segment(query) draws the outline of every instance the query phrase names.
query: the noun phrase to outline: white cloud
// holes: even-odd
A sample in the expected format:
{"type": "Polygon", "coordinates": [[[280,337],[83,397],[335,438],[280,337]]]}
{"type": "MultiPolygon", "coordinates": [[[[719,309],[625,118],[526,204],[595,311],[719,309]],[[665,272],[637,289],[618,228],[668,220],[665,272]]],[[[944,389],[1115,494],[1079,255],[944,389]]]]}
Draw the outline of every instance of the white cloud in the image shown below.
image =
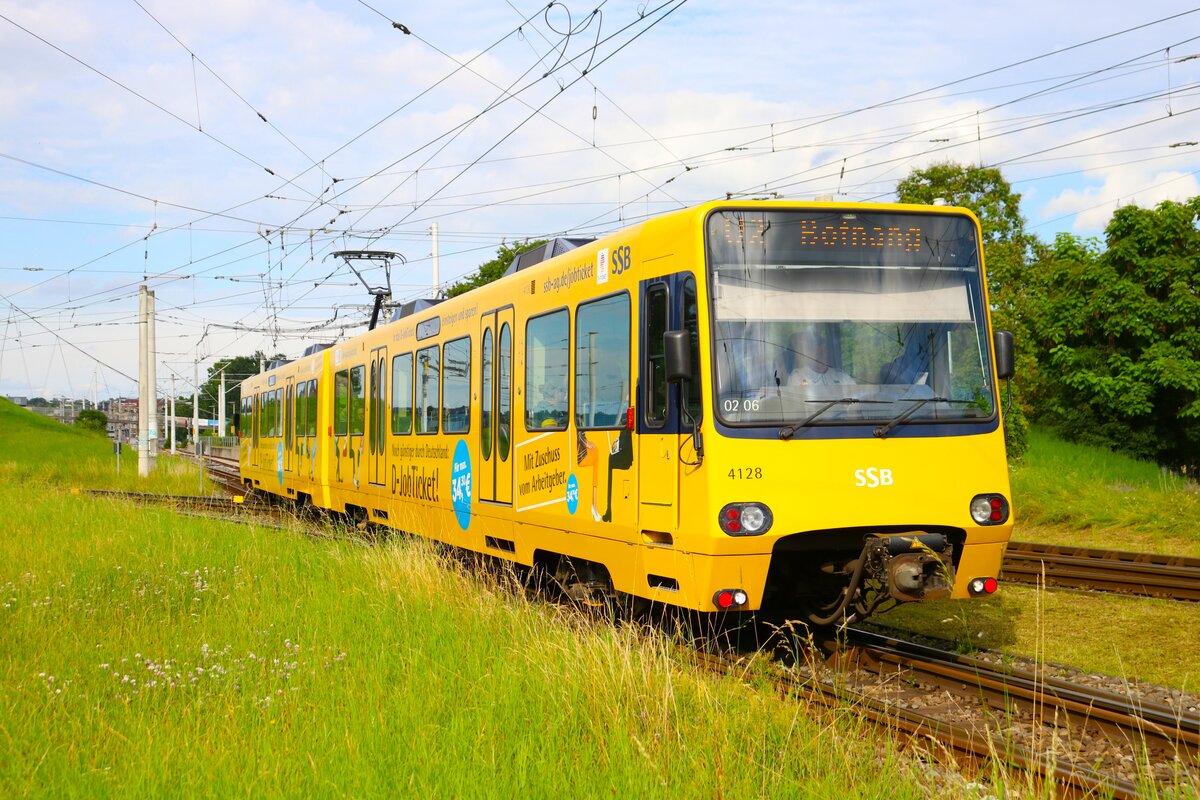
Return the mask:
{"type": "MultiPolygon", "coordinates": [[[[158,19],[313,159],[333,154],[320,170],[259,118],[134,4],[47,0],[4,10],[14,20],[182,118],[182,123],[9,24],[0,25],[0,151],[164,201],[240,216],[249,222],[211,219],[0,160],[0,215],[114,224],[118,227],[0,220],[0,292],[20,291],[51,274],[23,272],[30,263],[60,269],[93,263],[69,277],[72,301],[91,291],[94,303],[81,302],[74,320],[132,318],[142,269],[184,270],[196,279],[159,283],[160,307],[178,307],[163,327],[196,340],[208,321],[315,320],[332,316],[335,305],[363,300],[352,285],[312,289],[332,268],[328,250],[369,244],[377,229],[395,228],[376,244],[409,256],[402,284],[428,283],[429,223],[442,227],[442,276],[460,276],[491,256],[499,241],[582,227],[592,231],[685,203],[761,187],[803,197],[839,190],[848,197],[884,197],[911,168],[942,160],[1005,162],[1031,223],[1064,217],[1038,230],[1100,231],[1117,200],[1147,204],[1197,193],[1200,148],[1168,148],[1194,137],[1193,99],[1183,87],[1200,80],[1200,61],[1172,66],[1174,116],[1116,135],[1107,132],[1163,116],[1162,100],[1049,125],[1047,115],[1162,91],[1167,73],[1152,56],[1141,69],[1070,82],[1078,75],[1162,48],[1200,26],[1200,13],[892,105],[883,102],[1188,9],[1183,0],[1169,0],[1146,12],[1103,0],[1081,15],[1073,5],[1011,0],[988,4],[867,0],[809,5],[773,0],[741,5],[688,3],[564,92],[537,62],[558,40],[534,5],[453,1],[434,4],[371,3],[413,30],[408,37],[361,4],[342,1],[219,0],[201,5],[142,0],[158,19]],[[499,86],[536,84],[520,97],[549,117],[533,117],[521,101],[504,102],[450,140],[442,137],[495,101],[500,90],[477,75],[456,69],[434,46],[465,62],[495,44],[471,68],[499,86]],[[291,222],[283,254],[257,232],[291,222]],[[1060,149],[1064,143],[1099,134],[1094,141],[1060,149]],[[160,226],[147,243],[142,224],[160,226]],[[447,186],[463,165],[481,161],[447,186]],[[276,296],[299,306],[273,308],[276,296]],[[523,12],[534,16],[517,37],[523,12]],[[335,235],[318,232],[333,219],[335,235]],[[292,187],[283,181],[308,170],[292,187]]],[[[568,58],[634,22],[601,52],[628,41],[645,3],[611,0],[598,21],[569,40],[568,58]]],[[[213,355],[276,347],[272,336],[213,330],[202,347],[213,355]]],[[[65,276],[13,300],[55,326],[67,322],[43,310],[67,296],[65,276]]],[[[70,327],[61,333],[131,374],[137,370],[125,350],[70,327]]],[[[0,391],[28,392],[25,376],[10,371],[10,355],[0,376],[0,391]]],[[[26,324],[22,340],[53,348],[54,339],[26,324]]],[[[75,372],[90,375],[95,366],[62,347],[75,372]]],[[[579,76],[569,66],[557,75],[565,84],[579,76]]],[[[593,9],[572,7],[576,26],[593,9]]],[[[283,339],[280,349],[300,349],[302,341],[283,339]]]]}

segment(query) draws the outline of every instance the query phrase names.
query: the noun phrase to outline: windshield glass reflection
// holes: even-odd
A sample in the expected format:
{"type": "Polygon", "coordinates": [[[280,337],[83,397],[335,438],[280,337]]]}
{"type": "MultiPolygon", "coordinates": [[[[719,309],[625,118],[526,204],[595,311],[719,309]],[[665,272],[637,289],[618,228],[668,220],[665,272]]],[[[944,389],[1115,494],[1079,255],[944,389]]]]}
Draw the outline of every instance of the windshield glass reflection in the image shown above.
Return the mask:
{"type": "Polygon", "coordinates": [[[796,211],[724,211],[709,216],[707,245],[713,298],[717,410],[724,421],[732,425],[878,423],[912,410],[911,422],[980,420],[994,414],[975,227],[968,218],[944,214],[860,213],[796,211]]]}

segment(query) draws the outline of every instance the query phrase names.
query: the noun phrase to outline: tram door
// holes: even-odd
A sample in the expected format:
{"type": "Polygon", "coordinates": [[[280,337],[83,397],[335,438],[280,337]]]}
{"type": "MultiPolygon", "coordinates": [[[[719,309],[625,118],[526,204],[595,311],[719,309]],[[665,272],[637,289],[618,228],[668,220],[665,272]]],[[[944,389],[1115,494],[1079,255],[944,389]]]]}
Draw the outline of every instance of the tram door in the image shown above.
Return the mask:
{"type": "Polygon", "coordinates": [[[283,470],[287,473],[294,473],[296,466],[296,447],[294,431],[295,409],[295,398],[294,377],[288,375],[285,379],[283,433],[283,470]]]}
{"type": "Polygon", "coordinates": [[[480,326],[480,405],[481,411],[479,448],[480,462],[479,476],[480,500],[511,505],[513,497],[513,472],[514,460],[511,447],[513,347],[513,307],[509,307],[482,314],[480,326]]]}
{"type": "Polygon", "coordinates": [[[373,349],[369,369],[369,398],[367,414],[368,463],[369,483],[376,485],[385,485],[387,480],[387,443],[386,434],[388,423],[387,388],[388,382],[386,378],[387,346],[373,349]]]}
{"type": "Polygon", "coordinates": [[[693,419],[700,419],[699,380],[688,386],[667,383],[664,333],[671,330],[686,330],[692,342],[694,368],[699,369],[696,287],[694,276],[685,272],[643,281],[641,287],[639,407],[639,480],[640,524],[643,530],[671,532],[678,528],[680,472],[685,466],[680,464],[681,452],[685,458],[694,451],[683,445],[691,432],[693,419]]]}

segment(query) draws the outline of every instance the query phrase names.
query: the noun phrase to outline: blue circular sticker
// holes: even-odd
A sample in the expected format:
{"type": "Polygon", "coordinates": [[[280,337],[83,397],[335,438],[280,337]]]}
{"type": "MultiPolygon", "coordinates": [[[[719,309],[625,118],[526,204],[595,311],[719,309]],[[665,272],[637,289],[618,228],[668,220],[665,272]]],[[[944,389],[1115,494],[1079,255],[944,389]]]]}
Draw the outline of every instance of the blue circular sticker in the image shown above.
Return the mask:
{"type": "Polygon", "coordinates": [[[578,505],[579,493],[578,480],[573,472],[568,478],[566,485],[566,502],[569,513],[575,514],[578,505]]]}
{"type": "Polygon", "coordinates": [[[458,523],[463,530],[468,530],[471,516],[472,484],[471,459],[468,446],[465,440],[459,439],[454,455],[451,476],[451,490],[452,502],[458,523]]]}

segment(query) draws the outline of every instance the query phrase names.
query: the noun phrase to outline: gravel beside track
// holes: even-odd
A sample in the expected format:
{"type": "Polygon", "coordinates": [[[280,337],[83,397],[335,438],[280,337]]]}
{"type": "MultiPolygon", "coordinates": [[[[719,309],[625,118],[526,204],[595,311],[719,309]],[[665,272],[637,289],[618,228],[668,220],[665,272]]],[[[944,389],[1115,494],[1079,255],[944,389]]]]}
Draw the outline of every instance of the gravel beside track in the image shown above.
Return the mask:
{"type": "MultiPolygon", "coordinates": [[[[1119,797],[1138,797],[1137,785],[1200,787],[1200,697],[1173,690],[1133,683],[1109,676],[1088,675],[1072,669],[988,653],[966,656],[865,630],[851,629],[838,639],[823,645],[829,656],[827,663],[797,665],[797,670],[823,681],[838,681],[847,688],[902,711],[927,715],[936,740],[944,741],[938,727],[943,724],[971,731],[995,756],[1081,789],[1099,789],[1119,797]]],[[[953,737],[947,744],[959,748],[953,737]]]]}

